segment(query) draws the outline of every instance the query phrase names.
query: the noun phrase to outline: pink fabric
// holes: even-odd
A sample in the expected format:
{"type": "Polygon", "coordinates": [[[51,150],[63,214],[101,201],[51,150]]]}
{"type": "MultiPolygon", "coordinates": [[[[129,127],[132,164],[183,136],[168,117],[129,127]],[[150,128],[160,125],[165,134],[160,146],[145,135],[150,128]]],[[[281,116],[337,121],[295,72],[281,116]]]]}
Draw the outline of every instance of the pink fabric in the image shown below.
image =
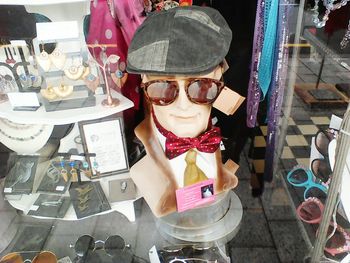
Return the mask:
{"type": "MultiPolygon", "coordinates": [[[[119,62],[126,62],[126,59],[128,46],[138,26],[142,23],[145,18],[142,15],[143,8],[140,0],[114,0],[114,5],[116,17],[114,19],[112,16],[109,9],[107,0],[91,0],[90,11],[91,14],[89,32],[87,38],[87,44],[116,44],[116,47],[107,47],[106,52],[107,56],[114,54],[118,55],[120,58],[119,62]]],[[[140,77],[137,75],[129,74],[126,82],[122,88],[121,93],[133,101],[135,105],[134,110],[139,109],[140,99],[138,88],[140,83],[140,77]]],[[[95,48],[89,48],[90,52],[99,63],[102,64],[101,57],[101,50],[100,46],[95,48]]],[[[115,84],[109,78],[108,82],[112,88],[116,88],[115,84]]],[[[113,67],[111,70],[114,71],[113,67]]]]}

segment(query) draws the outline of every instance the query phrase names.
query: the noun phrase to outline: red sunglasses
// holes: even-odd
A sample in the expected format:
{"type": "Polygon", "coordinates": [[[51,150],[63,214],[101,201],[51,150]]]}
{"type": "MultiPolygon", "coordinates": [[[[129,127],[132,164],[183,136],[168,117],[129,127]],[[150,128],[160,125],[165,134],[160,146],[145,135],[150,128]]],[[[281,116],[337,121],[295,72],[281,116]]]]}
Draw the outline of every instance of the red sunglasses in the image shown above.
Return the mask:
{"type": "MultiPolygon", "coordinates": [[[[186,94],[189,100],[195,104],[208,105],[213,103],[223,89],[224,85],[223,81],[218,80],[209,78],[189,78],[185,80],[185,88],[186,94]]],[[[146,96],[151,103],[155,105],[164,106],[168,105],[174,102],[177,98],[179,94],[179,83],[175,80],[153,80],[145,83],[141,83],[141,87],[144,91],[146,96]]]]}

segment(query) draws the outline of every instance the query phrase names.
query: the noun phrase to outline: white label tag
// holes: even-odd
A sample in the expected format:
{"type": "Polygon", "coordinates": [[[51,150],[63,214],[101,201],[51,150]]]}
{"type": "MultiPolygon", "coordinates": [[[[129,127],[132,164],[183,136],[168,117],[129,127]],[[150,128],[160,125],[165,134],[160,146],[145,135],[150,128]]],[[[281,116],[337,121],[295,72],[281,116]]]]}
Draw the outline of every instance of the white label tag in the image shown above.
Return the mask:
{"type": "Polygon", "coordinates": [[[67,39],[74,39],[79,37],[78,22],[76,21],[63,21],[59,22],[52,22],[36,23],[36,27],[37,37],[38,41],[51,41],[67,39]]]}
{"type": "Polygon", "coordinates": [[[39,107],[40,105],[37,95],[35,92],[10,92],[12,93],[7,93],[9,100],[13,108],[14,107],[28,106],[35,107],[39,107]]]}
{"type": "Polygon", "coordinates": [[[154,246],[149,250],[149,254],[150,262],[153,263],[160,263],[159,257],[157,251],[156,247],[154,246]]]}
{"type": "Polygon", "coordinates": [[[63,191],[64,190],[64,186],[57,186],[56,189],[56,191],[63,191]]]}
{"type": "Polygon", "coordinates": [[[225,149],[225,147],[222,141],[220,143],[220,150],[224,151],[225,149]]]}
{"type": "Polygon", "coordinates": [[[4,193],[12,193],[12,188],[4,188],[4,193]]]}
{"type": "Polygon", "coordinates": [[[71,155],[70,158],[70,160],[76,160],[83,161],[85,159],[84,156],[76,155],[71,155]]]}
{"type": "Polygon", "coordinates": [[[35,211],[36,211],[40,208],[39,207],[38,205],[32,205],[30,208],[30,210],[35,211]]]}
{"type": "Polygon", "coordinates": [[[103,95],[104,94],[103,89],[102,87],[97,87],[95,91],[95,94],[98,95],[103,95]]]}
{"type": "Polygon", "coordinates": [[[24,47],[27,46],[26,42],[23,40],[12,40],[10,41],[11,45],[16,46],[24,47]]]}

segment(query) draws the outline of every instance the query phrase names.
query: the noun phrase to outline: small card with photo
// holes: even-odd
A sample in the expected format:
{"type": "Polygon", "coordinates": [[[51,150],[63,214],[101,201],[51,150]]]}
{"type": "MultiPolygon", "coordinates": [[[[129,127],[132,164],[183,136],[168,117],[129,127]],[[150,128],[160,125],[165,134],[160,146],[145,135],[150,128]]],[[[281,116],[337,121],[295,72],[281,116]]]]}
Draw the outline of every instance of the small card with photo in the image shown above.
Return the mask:
{"type": "Polygon", "coordinates": [[[39,156],[33,155],[17,155],[13,159],[8,161],[10,162],[8,172],[5,180],[4,191],[5,195],[16,194],[29,194],[32,192],[35,175],[38,162],[39,156]]]}
{"type": "Polygon", "coordinates": [[[35,202],[30,208],[28,215],[37,216],[47,217],[52,218],[63,218],[65,215],[71,203],[70,198],[68,197],[60,196],[58,195],[40,194],[38,198],[35,202]]]}
{"type": "Polygon", "coordinates": [[[99,182],[93,182],[89,181],[89,182],[72,183],[70,187],[69,192],[71,199],[76,215],[78,219],[82,218],[103,212],[111,209],[110,205],[107,199],[99,182]]]}
{"type": "Polygon", "coordinates": [[[205,204],[213,202],[215,200],[214,185],[214,179],[207,179],[209,180],[202,181],[198,183],[181,188],[176,191],[177,208],[178,212],[182,212],[205,204]]]}

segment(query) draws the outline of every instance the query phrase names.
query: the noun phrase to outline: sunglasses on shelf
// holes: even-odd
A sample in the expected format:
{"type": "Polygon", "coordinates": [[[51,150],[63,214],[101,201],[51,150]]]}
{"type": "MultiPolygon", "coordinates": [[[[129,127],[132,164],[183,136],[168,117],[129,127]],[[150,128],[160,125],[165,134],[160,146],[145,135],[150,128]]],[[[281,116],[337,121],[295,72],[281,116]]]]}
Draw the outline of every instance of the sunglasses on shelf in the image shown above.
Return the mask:
{"type": "Polygon", "coordinates": [[[304,194],[304,200],[306,200],[310,197],[316,197],[322,200],[325,200],[327,196],[327,188],[323,185],[317,182],[313,182],[313,174],[311,170],[301,166],[296,166],[287,174],[287,178],[288,182],[294,186],[299,187],[305,187],[304,194]]]}
{"type": "Polygon", "coordinates": [[[209,263],[218,263],[218,261],[216,260],[209,260],[197,258],[176,258],[168,262],[171,263],[204,263],[202,262],[209,263]]]}
{"type": "Polygon", "coordinates": [[[323,183],[327,185],[330,183],[330,179],[333,172],[327,159],[321,159],[317,158],[317,159],[312,160],[311,164],[311,168],[313,175],[323,183]]]}
{"type": "Polygon", "coordinates": [[[74,249],[78,257],[85,257],[87,254],[99,249],[103,249],[108,255],[114,257],[114,256],[121,257],[125,254],[125,250],[131,246],[127,245],[126,246],[124,239],[118,235],[113,235],[108,237],[105,241],[101,240],[95,240],[92,236],[88,235],[84,235],[80,237],[79,237],[74,246],[74,249]]]}
{"type": "Polygon", "coordinates": [[[297,211],[297,216],[303,221],[310,224],[315,224],[320,223],[324,209],[324,205],[322,203],[318,198],[312,197],[306,200],[300,204],[297,208],[296,213],[297,211]]]}
{"type": "Polygon", "coordinates": [[[22,255],[21,254],[17,252],[13,252],[6,255],[2,258],[0,259],[0,263],[57,263],[57,260],[56,255],[49,251],[43,251],[39,253],[31,260],[32,259],[23,259],[22,255]]]}
{"type": "Polygon", "coordinates": [[[338,133],[338,131],[334,129],[328,129],[326,130],[320,130],[316,133],[315,140],[315,145],[317,150],[326,158],[328,158],[328,147],[330,142],[334,139],[335,139],[338,133]]]}
{"type": "Polygon", "coordinates": [[[350,252],[350,232],[347,231],[338,224],[333,224],[335,223],[331,222],[328,229],[327,235],[330,236],[326,243],[324,250],[333,256],[344,253],[350,252]]]}
{"type": "MultiPolygon", "coordinates": [[[[222,90],[224,86],[223,81],[218,80],[209,78],[190,78],[185,80],[185,91],[188,99],[195,104],[208,105],[213,103],[219,95],[222,90]]],[[[155,105],[164,106],[168,105],[172,103],[176,100],[179,95],[180,86],[178,82],[174,80],[153,80],[145,83],[141,83],[141,87],[144,91],[147,98],[151,103],[155,105]]]]}

